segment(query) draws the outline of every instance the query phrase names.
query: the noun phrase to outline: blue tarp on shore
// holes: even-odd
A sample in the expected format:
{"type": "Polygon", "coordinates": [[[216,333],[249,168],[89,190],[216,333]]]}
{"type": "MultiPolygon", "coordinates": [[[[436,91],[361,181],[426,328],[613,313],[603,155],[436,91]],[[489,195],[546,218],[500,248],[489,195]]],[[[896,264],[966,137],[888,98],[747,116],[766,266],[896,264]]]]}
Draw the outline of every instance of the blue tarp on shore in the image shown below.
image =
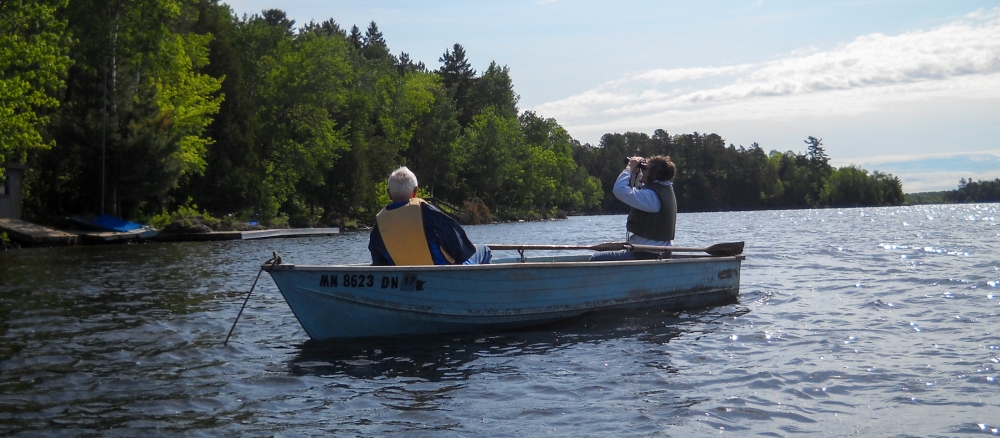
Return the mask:
{"type": "Polygon", "coordinates": [[[134,230],[142,227],[142,225],[137,223],[118,218],[108,215],[101,215],[91,220],[90,223],[98,227],[113,231],[125,232],[134,230]]]}

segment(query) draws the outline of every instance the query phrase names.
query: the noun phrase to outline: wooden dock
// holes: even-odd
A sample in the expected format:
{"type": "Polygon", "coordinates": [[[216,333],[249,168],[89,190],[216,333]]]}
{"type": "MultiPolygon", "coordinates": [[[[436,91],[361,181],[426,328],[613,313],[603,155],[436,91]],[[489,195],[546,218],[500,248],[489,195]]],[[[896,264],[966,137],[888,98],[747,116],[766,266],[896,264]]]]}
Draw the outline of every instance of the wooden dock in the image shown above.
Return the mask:
{"type": "Polygon", "coordinates": [[[307,237],[314,236],[327,236],[339,234],[339,228],[334,227],[332,228],[307,228],[285,229],[276,229],[245,231],[224,231],[204,233],[161,233],[152,240],[173,242],[186,241],[212,241],[235,240],[249,240],[271,238],[307,237]]]}
{"type": "Polygon", "coordinates": [[[68,246],[77,244],[77,235],[49,228],[17,219],[4,218],[0,218],[0,232],[5,232],[11,240],[25,247],[68,246]]]}
{"type": "Polygon", "coordinates": [[[274,229],[247,231],[224,231],[204,233],[158,233],[150,229],[139,229],[129,232],[76,231],[69,233],[16,219],[0,218],[0,232],[6,232],[10,239],[23,247],[63,246],[74,245],[78,242],[88,244],[119,243],[138,241],[158,241],[165,242],[198,241],[249,240],[259,239],[339,235],[340,228],[316,228],[274,229]]]}
{"type": "Polygon", "coordinates": [[[75,232],[79,237],[81,243],[88,244],[121,243],[146,241],[150,240],[157,235],[157,231],[149,228],[137,229],[133,231],[122,232],[112,231],[77,231],[75,232]]]}

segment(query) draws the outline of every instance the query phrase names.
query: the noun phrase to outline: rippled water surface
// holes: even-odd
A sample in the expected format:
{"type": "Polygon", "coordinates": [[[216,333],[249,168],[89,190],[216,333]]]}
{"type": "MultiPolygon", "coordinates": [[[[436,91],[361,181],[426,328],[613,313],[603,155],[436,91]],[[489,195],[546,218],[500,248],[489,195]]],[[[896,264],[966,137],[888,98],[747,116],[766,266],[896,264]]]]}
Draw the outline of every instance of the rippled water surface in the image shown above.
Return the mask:
{"type": "MultiPolygon", "coordinates": [[[[802,433],[873,436],[999,435],[1000,419],[1000,204],[693,214],[680,214],[677,245],[692,246],[739,240],[748,242],[738,304],[686,312],[642,311],[602,313],[523,331],[320,343],[309,340],[265,272],[227,347],[221,345],[262,263],[276,250],[291,264],[366,263],[367,232],[350,232],[331,237],[253,241],[32,249],[0,253],[0,436],[77,435],[333,436],[433,435],[458,436],[676,436],[739,435],[790,436],[802,433]]],[[[467,227],[471,238],[478,243],[592,244],[624,237],[624,216],[599,216],[556,221],[467,227]]]]}

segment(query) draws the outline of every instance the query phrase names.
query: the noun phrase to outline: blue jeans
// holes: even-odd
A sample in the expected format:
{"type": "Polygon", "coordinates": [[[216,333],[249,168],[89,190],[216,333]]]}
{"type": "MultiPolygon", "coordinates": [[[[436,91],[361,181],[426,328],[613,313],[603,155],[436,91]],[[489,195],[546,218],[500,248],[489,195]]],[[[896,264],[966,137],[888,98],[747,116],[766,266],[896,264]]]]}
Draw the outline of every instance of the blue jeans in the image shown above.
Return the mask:
{"type": "Polygon", "coordinates": [[[475,245],[476,251],[469,259],[462,263],[464,265],[485,264],[489,264],[492,258],[492,254],[490,248],[485,245],[475,245]]]}
{"type": "MultiPolygon", "coordinates": [[[[630,260],[644,260],[660,258],[659,254],[647,252],[634,252],[630,250],[621,250],[619,251],[614,251],[598,252],[590,257],[589,261],[607,261],[630,260]]],[[[664,254],[662,258],[669,258],[669,254],[664,254]]]]}

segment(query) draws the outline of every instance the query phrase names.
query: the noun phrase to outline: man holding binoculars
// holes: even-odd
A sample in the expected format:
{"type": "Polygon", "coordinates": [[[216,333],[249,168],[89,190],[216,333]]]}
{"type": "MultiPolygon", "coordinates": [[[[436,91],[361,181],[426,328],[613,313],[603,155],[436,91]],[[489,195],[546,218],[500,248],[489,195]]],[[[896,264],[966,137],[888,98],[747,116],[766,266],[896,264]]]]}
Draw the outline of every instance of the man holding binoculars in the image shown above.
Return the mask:
{"type": "MultiPolygon", "coordinates": [[[[615,197],[631,207],[626,226],[629,233],[628,241],[634,244],[664,246],[670,246],[675,235],[677,210],[672,181],[677,169],[668,156],[656,156],[648,159],[641,157],[630,157],[626,167],[617,178],[613,190],[615,197]]],[[[624,260],[655,258],[655,254],[635,251],[623,250],[597,253],[590,258],[591,261],[624,260]]]]}

